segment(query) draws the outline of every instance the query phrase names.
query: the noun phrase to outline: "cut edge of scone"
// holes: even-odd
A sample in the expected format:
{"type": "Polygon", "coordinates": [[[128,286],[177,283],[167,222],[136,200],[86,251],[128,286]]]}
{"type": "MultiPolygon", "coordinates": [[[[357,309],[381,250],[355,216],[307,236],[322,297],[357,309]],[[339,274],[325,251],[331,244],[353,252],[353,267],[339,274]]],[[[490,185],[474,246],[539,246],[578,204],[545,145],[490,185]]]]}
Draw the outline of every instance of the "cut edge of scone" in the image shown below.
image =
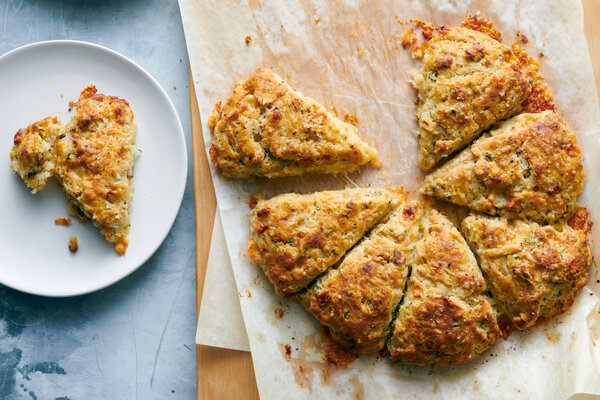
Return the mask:
{"type": "Polygon", "coordinates": [[[356,127],[339,119],[313,99],[304,95],[292,87],[282,78],[267,68],[259,67],[247,79],[237,82],[232,94],[226,101],[217,103],[207,123],[214,137],[209,150],[211,160],[225,177],[237,179],[249,179],[253,177],[272,178],[299,175],[307,173],[330,174],[354,172],[369,161],[374,168],[383,164],[376,150],[361,140],[356,127]]]}
{"type": "Polygon", "coordinates": [[[387,347],[392,361],[399,364],[425,365],[455,365],[471,361],[474,357],[491,347],[501,335],[492,301],[487,296],[485,282],[472,252],[456,227],[442,214],[432,209],[428,209],[420,221],[420,237],[406,249],[407,261],[411,268],[405,292],[395,320],[393,332],[387,343],[387,347]]]}
{"type": "Polygon", "coordinates": [[[584,176],[583,161],[576,136],[556,111],[547,110],[539,113],[526,113],[498,123],[487,133],[425,178],[419,193],[493,215],[506,214],[532,219],[539,223],[551,223],[571,217],[578,208],[577,197],[582,193],[584,176]]]}
{"type": "Polygon", "coordinates": [[[258,202],[252,211],[250,218],[251,232],[248,249],[250,257],[259,264],[279,295],[288,295],[304,289],[315,279],[335,264],[374,226],[404,197],[400,193],[378,188],[355,188],[343,190],[318,192],[304,195],[289,193],[258,202]]]}
{"type": "Polygon", "coordinates": [[[68,203],[75,206],[91,220],[110,243],[114,244],[115,251],[120,255],[124,255],[129,243],[130,219],[130,209],[133,187],[132,179],[135,159],[138,154],[136,143],[136,123],[133,119],[133,113],[127,101],[118,97],[99,94],[95,86],[91,85],[83,89],[77,102],[71,103],[77,112],[66,127],[66,137],[56,143],[56,175],[67,196],[68,203]]]}
{"type": "Polygon", "coordinates": [[[55,167],[55,143],[64,133],[64,128],[60,121],[55,117],[47,117],[27,126],[27,127],[16,132],[14,136],[14,145],[10,153],[11,165],[11,169],[19,175],[34,194],[38,191],[43,190],[48,180],[54,175],[55,167]]]}
{"type": "Polygon", "coordinates": [[[406,263],[406,255],[404,250],[409,242],[418,234],[418,229],[413,229],[418,223],[422,213],[422,206],[416,201],[403,201],[395,209],[352,249],[344,257],[336,267],[330,269],[321,276],[305,291],[297,295],[297,300],[330,331],[332,338],[346,347],[368,354],[375,353],[383,349],[392,332],[394,320],[405,290],[409,267],[406,263]]]}
{"type": "Polygon", "coordinates": [[[589,269],[593,261],[587,238],[589,227],[588,218],[589,214],[585,208],[581,208],[570,220],[559,228],[526,220],[504,216],[491,216],[480,213],[472,213],[461,223],[461,229],[470,247],[476,255],[499,314],[499,320],[504,336],[508,336],[511,331],[520,331],[535,325],[540,321],[547,320],[564,312],[570,308],[577,294],[589,280],[589,269]]]}

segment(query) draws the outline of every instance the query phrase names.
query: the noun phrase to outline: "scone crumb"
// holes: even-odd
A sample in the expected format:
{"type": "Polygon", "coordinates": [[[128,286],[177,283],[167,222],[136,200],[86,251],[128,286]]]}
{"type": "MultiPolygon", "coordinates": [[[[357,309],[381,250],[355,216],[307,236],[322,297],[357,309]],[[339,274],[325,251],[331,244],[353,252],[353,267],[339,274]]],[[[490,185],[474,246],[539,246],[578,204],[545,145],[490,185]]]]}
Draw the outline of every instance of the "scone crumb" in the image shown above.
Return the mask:
{"type": "Polygon", "coordinates": [[[252,36],[249,34],[247,34],[245,38],[245,42],[246,44],[250,44],[251,40],[252,40],[252,36]]]}
{"type": "Polygon", "coordinates": [[[528,39],[527,36],[522,33],[523,32],[518,31],[516,35],[517,39],[517,41],[521,43],[521,44],[525,44],[528,43],[528,39]]]}
{"type": "Polygon", "coordinates": [[[54,220],[55,225],[70,226],[72,221],[71,220],[70,218],[58,218],[54,220]]]}
{"type": "Polygon", "coordinates": [[[354,126],[358,126],[359,122],[360,122],[357,116],[353,114],[349,113],[345,113],[343,119],[343,121],[350,124],[354,126]]]}
{"type": "Polygon", "coordinates": [[[314,21],[316,25],[317,24],[320,22],[320,18],[316,18],[314,21]]]}
{"type": "Polygon", "coordinates": [[[287,361],[290,361],[291,357],[291,346],[288,344],[286,344],[282,346],[282,352],[284,356],[287,361]]]}
{"type": "Polygon", "coordinates": [[[71,252],[76,252],[78,249],[78,238],[74,236],[72,236],[69,238],[68,247],[71,252]]]}
{"type": "Polygon", "coordinates": [[[404,32],[403,33],[401,37],[401,45],[405,48],[411,46],[416,43],[418,39],[416,34],[414,32],[414,28],[410,28],[404,32]]]}

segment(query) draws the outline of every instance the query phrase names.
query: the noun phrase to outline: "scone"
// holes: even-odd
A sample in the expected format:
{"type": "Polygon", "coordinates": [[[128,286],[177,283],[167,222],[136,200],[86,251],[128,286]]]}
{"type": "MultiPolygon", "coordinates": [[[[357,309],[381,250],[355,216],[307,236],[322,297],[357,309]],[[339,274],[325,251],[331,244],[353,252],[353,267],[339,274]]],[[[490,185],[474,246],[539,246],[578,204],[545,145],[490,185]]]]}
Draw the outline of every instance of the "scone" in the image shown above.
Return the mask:
{"type": "Polygon", "coordinates": [[[388,343],[391,360],[402,363],[420,365],[453,365],[468,362],[492,345],[501,336],[495,313],[486,294],[486,285],[475,258],[461,235],[448,219],[435,210],[429,210],[420,222],[420,236],[406,251],[407,263],[412,267],[406,291],[395,322],[392,336],[388,343]]]}
{"type": "Polygon", "coordinates": [[[133,114],[126,100],[97,93],[96,87],[92,85],[83,90],[78,101],[74,103],[75,115],[66,127],[66,137],[56,143],[56,176],[66,193],[68,199],[76,204],[83,213],[91,219],[108,241],[114,244],[117,253],[124,254],[129,242],[130,218],[129,210],[131,201],[133,186],[131,181],[134,168],[134,159],[137,151],[136,142],[136,125],[133,114]]]}
{"type": "Polygon", "coordinates": [[[464,147],[479,136],[482,132],[498,120],[510,117],[520,111],[521,103],[529,96],[532,86],[527,74],[518,67],[517,61],[511,49],[483,33],[462,27],[441,30],[442,34],[435,37],[426,43],[421,67],[413,76],[413,84],[418,92],[416,106],[416,118],[419,125],[419,165],[425,171],[429,171],[441,160],[464,147]]]}
{"type": "Polygon", "coordinates": [[[249,245],[249,254],[261,267],[280,295],[293,293],[307,287],[312,281],[338,261],[349,249],[397,203],[397,194],[383,189],[359,188],[336,191],[326,191],[307,195],[283,194],[267,200],[260,200],[252,211],[250,216],[251,234],[249,245]]]}
{"type": "Polygon", "coordinates": [[[315,101],[292,88],[279,76],[267,69],[260,67],[249,78],[236,84],[232,96],[222,104],[218,103],[209,119],[208,124],[213,136],[210,152],[211,161],[216,164],[224,176],[239,179],[247,179],[251,177],[266,177],[270,178],[315,173],[321,174],[351,172],[358,170],[360,166],[368,162],[378,167],[381,163],[376,150],[362,141],[358,136],[356,127],[340,120],[315,101]]]}
{"type": "Polygon", "coordinates": [[[583,190],[584,171],[582,155],[574,134],[554,110],[535,114],[522,114],[502,123],[426,178],[421,188],[421,193],[489,214],[509,214],[532,219],[540,223],[553,223],[558,220],[568,218],[578,209],[576,198],[583,190]]]}
{"type": "Polygon", "coordinates": [[[64,133],[64,126],[54,117],[48,117],[31,124],[25,128],[18,131],[14,136],[14,145],[10,153],[11,167],[25,182],[34,194],[38,191],[43,189],[48,181],[54,173],[55,165],[55,151],[54,147],[55,143],[64,133]]]}
{"type": "Polygon", "coordinates": [[[547,319],[565,311],[572,305],[576,294],[587,282],[589,277],[588,272],[592,259],[585,232],[566,226],[560,231],[550,226],[544,226],[524,220],[494,217],[478,214],[471,214],[462,223],[461,230],[477,257],[499,312],[504,331],[521,330],[533,325],[540,319],[547,319]]]}
{"type": "Polygon", "coordinates": [[[331,269],[322,276],[306,291],[298,295],[300,301],[321,323],[329,328],[332,336],[336,341],[363,353],[374,353],[382,349],[391,331],[391,325],[397,308],[403,295],[409,268],[406,262],[405,250],[411,242],[417,239],[419,233],[418,224],[423,210],[418,202],[403,202],[403,203],[391,212],[386,221],[375,227],[369,235],[347,254],[336,269],[331,269]]]}

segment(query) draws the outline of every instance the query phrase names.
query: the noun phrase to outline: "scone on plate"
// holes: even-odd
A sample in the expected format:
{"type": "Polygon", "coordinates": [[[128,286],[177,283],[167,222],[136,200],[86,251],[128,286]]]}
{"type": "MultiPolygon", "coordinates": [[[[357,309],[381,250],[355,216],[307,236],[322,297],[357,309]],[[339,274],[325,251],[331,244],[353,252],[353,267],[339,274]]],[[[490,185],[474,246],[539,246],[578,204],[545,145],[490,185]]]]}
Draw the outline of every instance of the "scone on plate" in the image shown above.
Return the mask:
{"type": "Polygon", "coordinates": [[[393,327],[393,333],[387,345],[392,361],[418,365],[453,365],[468,362],[477,355],[493,345],[500,336],[500,330],[489,298],[485,295],[486,285],[475,258],[461,235],[448,219],[435,210],[430,210],[421,218],[419,237],[405,251],[407,263],[412,267],[405,294],[393,327]]]}
{"type": "Polygon", "coordinates": [[[550,318],[567,310],[573,303],[576,293],[587,283],[592,259],[585,232],[565,226],[560,231],[550,226],[544,226],[524,220],[501,217],[494,217],[478,214],[471,214],[462,223],[461,230],[476,255],[492,294],[505,332],[524,329],[535,324],[538,320],[550,318]]]}
{"type": "Polygon", "coordinates": [[[210,158],[224,176],[239,179],[247,179],[251,177],[266,177],[270,178],[313,173],[322,174],[352,172],[370,161],[373,166],[379,166],[381,162],[375,149],[363,142],[358,136],[356,127],[340,120],[315,101],[292,88],[281,77],[269,70],[261,67],[254,71],[249,78],[236,84],[232,96],[223,103],[218,102],[208,122],[213,138],[210,150],[210,158]]]}
{"type": "Polygon", "coordinates": [[[10,153],[11,167],[25,182],[34,194],[38,191],[43,189],[49,179],[53,176],[55,167],[55,151],[54,147],[55,143],[64,133],[64,126],[54,117],[48,117],[31,124],[25,128],[18,131],[14,136],[14,145],[10,153]]]}
{"type": "Polygon", "coordinates": [[[419,203],[411,201],[402,203],[390,213],[386,219],[372,230],[370,234],[348,253],[337,268],[331,269],[323,275],[306,291],[298,295],[300,301],[321,323],[329,328],[332,336],[336,341],[363,353],[374,353],[384,348],[386,340],[391,332],[391,326],[397,308],[403,295],[409,268],[406,262],[406,249],[419,235],[418,223],[423,212],[419,203]]]}
{"type": "Polygon", "coordinates": [[[129,212],[133,187],[131,180],[133,175],[135,157],[137,152],[136,141],[136,123],[128,102],[120,98],[97,93],[95,86],[91,85],[83,90],[78,101],[74,103],[75,114],[66,127],[66,137],[56,143],[56,176],[66,193],[68,199],[79,207],[82,212],[91,219],[108,241],[114,244],[117,253],[124,254],[129,243],[130,217],[129,212]]]}
{"type": "Polygon", "coordinates": [[[442,34],[431,39],[426,45],[421,67],[413,76],[413,84],[418,92],[416,107],[416,116],[419,126],[419,165],[423,170],[428,171],[444,158],[461,149],[475,139],[486,129],[498,120],[510,117],[519,111],[522,103],[531,92],[532,86],[525,72],[519,68],[512,50],[484,33],[461,27],[442,30],[442,34]]]}
{"type": "Polygon", "coordinates": [[[267,200],[262,200],[257,203],[250,216],[251,234],[249,245],[249,254],[261,267],[279,295],[294,293],[305,288],[316,278],[341,259],[346,252],[373,226],[383,218],[398,201],[398,195],[393,192],[381,189],[359,188],[334,191],[326,191],[307,195],[283,194],[267,200]]]}
{"type": "Polygon", "coordinates": [[[568,218],[578,209],[576,197],[582,193],[584,175],[582,155],[574,134],[555,111],[545,111],[537,114],[522,114],[500,124],[450,161],[426,177],[421,188],[421,193],[489,214],[511,214],[532,219],[540,223],[553,223],[558,220],[568,218]]]}

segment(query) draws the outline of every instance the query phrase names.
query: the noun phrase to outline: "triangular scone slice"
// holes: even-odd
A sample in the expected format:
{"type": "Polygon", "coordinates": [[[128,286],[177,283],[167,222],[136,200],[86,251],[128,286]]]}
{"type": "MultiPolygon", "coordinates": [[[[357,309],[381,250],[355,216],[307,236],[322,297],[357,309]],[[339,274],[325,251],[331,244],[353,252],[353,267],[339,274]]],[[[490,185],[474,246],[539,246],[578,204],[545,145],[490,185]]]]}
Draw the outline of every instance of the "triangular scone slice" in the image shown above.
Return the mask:
{"type": "Polygon", "coordinates": [[[398,305],[403,295],[409,268],[407,264],[404,250],[410,242],[416,240],[419,234],[418,225],[423,210],[418,202],[405,202],[391,212],[386,221],[381,223],[365,238],[345,256],[338,268],[330,270],[321,277],[306,291],[298,295],[300,302],[324,325],[328,327],[333,338],[347,347],[351,347],[363,353],[375,353],[383,348],[386,340],[391,332],[391,323],[398,305]]]}
{"type": "Polygon", "coordinates": [[[542,226],[530,221],[495,217],[478,214],[470,214],[462,223],[461,230],[476,255],[490,289],[500,316],[501,325],[505,333],[515,330],[522,330],[533,325],[540,319],[548,319],[567,310],[572,304],[576,294],[588,281],[592,258],[585,233],[565,225],[561,232],[550,226],[542,226]]]}
{"type": "Polygon", "coordinates": [[[133,118],[133,113],[127,101],[120,98],[97,93],[96,87],[92,85],[83,90],[78,101],[74,103],[75,115],[66,127],[67,137],[56,143],[56,175],[67,195],[68,199],[72,201],[91,219],[108,241],[114,244],[117,253],[124,255],[129,242],[130,218],[129,210],[131,202],[133,186],[132,181],[135,157],[137,152],[136,141],[136,123],[133,118]]]}
{"type": "Polygon", "coordinates": [[[485,34],[465,28],[459,27],[446,30],[426,43],[422,66],[413,76],[413,84],[418,92],[416,108],[416,117],[419,124],[419,166],[426,171],[431,170],[439,161],[464,147],[476,138],[484,130],[500,119],[508,118],[519,111],[522,103],[530,93],[532,86],[525,72],[517,67],[516,58],[511,49],[485,34]]]}
{"type": "Polygon", "coordinates": [[[540,223],[549,223],[569,217],[578,209],[576,198],[582,192],[584,175],[582,155],[574,134],[554,110],[534,114],[522,114],[500,124],[494,129],[426,178],[421,189],[421,193],[492,215],[508,213],[532,219],[540,223]]]}
{"type": "Polygon", "coordinates": [[[55,165],[55,151],[54,147],[55,143],[64,133],[64,126],[54,117],[47,117],[29,125],[25,128],[18,131],[14,136],[14,145],[10,153],[11,165],[12,170],[19,174],[34,194],[38,191],[43,189],[48,181],[54,173],[55,165]]]}
{"type": "Polygon", "coordinates": [[[340,173],[357,171],[361,165],[370,162],[374,166],[382,165],[376,150],[362,141],[358,136],[356,127],[338,119],[317,102],[292,88],[279,76],[267,69],[260,67],[249,78],[236,84],[232,96],[222,104],[218,102],[208,122],[213,138],[210,150],[211,161],[216,164],[224,176],[239,179],[246,179],[254,176],[271,178],[312,173],[340,173]]]}
{"type": "Polygon", "coordinates": [[[260,200],[250,214],[251,236],[249,244],[249,254],[261,267],[280,295],[293,293],[305,288],[316,278],[341,259],[348,250],[397,203],[398,196],[394,193],[383,189],[358,188],[335,191],[326,191],[305,195],[285,194],[266,200],[260,200]]]}
{"type": "Polygon", "coordinates": [[[406,257],[411,269],[406,291],[395,322],[393,334],[388,343],[391,360],[407,364],[426,365],[453,365],[467,362],[493,345],[500,336],[500,330],[490,301],[484,293],[486,289],[485,282],[474,257],[462,236],[449,220],[437,211],[431,209],[420,221],[420,238],[412,243],[406,250],[406,257]]]}

